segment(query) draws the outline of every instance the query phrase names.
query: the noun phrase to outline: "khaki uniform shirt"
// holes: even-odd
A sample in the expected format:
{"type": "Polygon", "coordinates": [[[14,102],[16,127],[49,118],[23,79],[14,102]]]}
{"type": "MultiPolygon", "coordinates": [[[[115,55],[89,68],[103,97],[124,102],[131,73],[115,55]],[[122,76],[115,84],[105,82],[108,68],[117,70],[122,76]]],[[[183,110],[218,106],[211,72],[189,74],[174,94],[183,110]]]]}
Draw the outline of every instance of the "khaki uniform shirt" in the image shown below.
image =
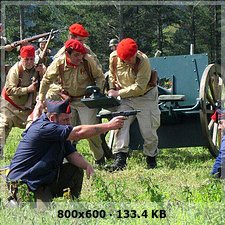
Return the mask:
{"type": "MultiPolygon", "coordinates": [[[[12,66],[11,69],[10,69],[6,78],[5,88],[8,95],[12,101],[16,103],[16,105],[23,107],[27,103],[29,96],[30,93],[28,93],[28,86],[31,85],[32,81],[32,78],[37,76],[37,72],[36,72],[35,68],[31,69],[32,70],[27,70],[24,68],[23,67],[23,71],[20,82],[19,79],[20,79],[19,74],[19,62],[12,66]]],[[[36,93],[32,93],[34,94],[33,99],[33,104],[34,104],[36,97],[36,93]]]]}
{"type": "Polygon", "coordinates": [[[109,69],[109,80],[110,88],[114,88],[114,83],[115,81],[120,85],[121,89],[119,90],[119,94],[122,98],[135,97],[143,95],[147,92],[152,88],[148,84],[150,80],[151,76],[151,68],[149,60],[147,56],[143,53],[139,51],[137,52],[137,56],[140,60],[140,62],[138,66],[138,70],[136,75],[133,66],[129,65],[124,62],[118,57],[117,58],[117,62],[116,73],[114,76],[113,63],[113,57],[118,55],[117,54],[116,50],[110,54],[109,69]],[[116,75],[116,80],[115,78],[116,75]]]}
{"type": "MultiPolygon", "coordinates": [[[[85,95],[86,90],[86,86],[93,85],[93,82],[85,70],[83,62],[77,67],[76,68],[68,66],[67,66],[65,53],[60,57],[55,59],[48,68],[42,79],[40,87],[39,95],[39,99],[43,101],[44,100],[49,89],[50,92],[52,87],[49,86],[55,82],[57,83],[57,80],[60,80],[60,76],[59,66],[63,64],[64,66],[64,73],[62,77],[61,78],[62,79],[61,84],[60,84],[65,91],[71,96],[81,96],[85,95]]],[[[104,83],[104,76],[102,70],[96,63],[92,56],[88,54],[86,54],[84,58],[84,59],[88,61],[88,64],[93,77],[95,81],[95,85],[99,87],[102,91],[104,83]]],[[[52,88],[54,88],[53,84],[52,88]]]]}
{"type": "MultiPolygon", "coordinates": [[[[86,49],[88,54],[92,55],[95,61],[97,62],[98,66],[100,66],[102,69],[102,67],[97,57],[97,56],[91,49],[88,45],[84,44],[83,44],[85,48],[86,49]]],[[[65,53],[65,46],[63,46],[56,54],[54,57],[54,59],[58,58],[59,57],[65,53]]]]}

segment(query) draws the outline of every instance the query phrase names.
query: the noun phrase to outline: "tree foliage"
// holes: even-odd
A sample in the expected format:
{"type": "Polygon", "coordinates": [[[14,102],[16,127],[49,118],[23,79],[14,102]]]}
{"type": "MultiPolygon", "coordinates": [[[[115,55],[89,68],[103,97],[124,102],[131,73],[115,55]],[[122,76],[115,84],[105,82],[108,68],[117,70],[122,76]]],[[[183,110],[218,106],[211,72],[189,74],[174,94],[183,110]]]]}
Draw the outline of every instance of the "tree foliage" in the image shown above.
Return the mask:
{"type": "MultiPolygon", "coordinates": [[[[164,55],[172,55],[189,54],[190,44],[194,44],[195,49],[195,53],[208,53],[211,61],[220,61],[221,35],[221,11],[220,6],[213,6],[198,4],[200,1],[194,1],[192,5],[121,5],[115,0],[114,4],[104,5],[97,5],[95,1],[89,1],[89,3],[93,2],[93,5],[89,4],[78,4],[80,1],[70,1],[70,4],[66,4],[52,1],[43,1],[43,5],[34,3],[29,5],[23,5],[24,1],[20,1],[20,5],[6,5],[5,10],[5,18],[6,36],[11,41],[16,41],[22,36],[23,38],[50,31],[52,29],[56,30],[64,27],[68,27],[73,23],[80,22],[91,34],[87,43],[97,55],[106,70],[107,69],[108,59],[110,52],[108,45],[110,39],[130,37],[135,39],[138,43],[139,49],[146,53],[151,58],[157,49],[161,50],[164,55]]],[[[67,31],[65,31],[55,37],[50,46],[54,52],[61,48],[67,37],[67,31]]],[[[13,57],[12,53],[9,57],[13,57]]]]}

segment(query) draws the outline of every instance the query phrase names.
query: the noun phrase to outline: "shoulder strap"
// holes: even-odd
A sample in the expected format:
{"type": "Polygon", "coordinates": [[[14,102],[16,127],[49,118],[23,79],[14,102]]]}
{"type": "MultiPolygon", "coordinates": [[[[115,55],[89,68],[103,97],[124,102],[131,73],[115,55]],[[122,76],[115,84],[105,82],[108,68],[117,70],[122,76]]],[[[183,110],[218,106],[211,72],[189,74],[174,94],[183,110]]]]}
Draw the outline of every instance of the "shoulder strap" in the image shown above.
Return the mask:
{"type": "Polygon", "coordinates": [[[60,64],[62,65],[59,65],[59,82],[63,87],[63,79],[62,79],[64,75],[64,64],[60,64]]]}
{"type": "Polygon", "coordinates": [[[95,83],[95,80],[92,73],[91,73],[89,65],[87,60],[85,59],[83,59],[84,68],[92,83],[95,83]]]}
{"type": "Polygon", "coordinates": [[[118,58],[116,54],[113,58],[112,65],[114,80],[116,84],[117,80],[117,75],[116,77],[117,70],[117,66],[118,58]]]}
{"type": "Polygon", "coordinates": [[[22,79],[24,69],[23,68],[22,64],[19,64],[18,62],[18,73],[19,79],[17,87],[20,87],[22,79]]]}
{"type": "Polygon", "coordinates": [[[136,62],[134,66],[133,70],[135,74],[135,77],[137,75],[138,71],[138,67],[140,63],[140,58],[138,57],[136,57],[136,62]]]}

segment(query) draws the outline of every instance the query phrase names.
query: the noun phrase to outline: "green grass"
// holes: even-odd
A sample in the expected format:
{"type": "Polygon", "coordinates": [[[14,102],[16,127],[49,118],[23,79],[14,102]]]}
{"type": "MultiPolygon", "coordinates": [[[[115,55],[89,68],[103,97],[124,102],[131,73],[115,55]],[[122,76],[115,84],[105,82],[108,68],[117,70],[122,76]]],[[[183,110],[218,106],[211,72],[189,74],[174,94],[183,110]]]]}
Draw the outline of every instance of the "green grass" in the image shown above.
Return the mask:
{"type": "MultiPolygon", "coordinates": [[[[225,208],[224,201],[224,181],[215,179],[210,176],[211,168],[214,160],[210,155],[207,149],[200,148],[166,149],[162,149],[158,157],[158,169],[150,170],[145,169],[145,159],[141,151],[132,151],[128,160],[127,168],[123,171],[111,173],[96,168],[96,173],[89,181],[85,176],[82,192],[79,201],[73,202],[65,198],[61,198],[55,199],[51,207],[43,213],[37,213],[28,202],[23,203],[20,208],[15,208],[11,209],[5,207],[7,193],[3,189],[4,184],[3,179],[0,180],[1,184],[0,201],[0,224],[106,224],[192,224],[224,224],[224,212],[225,208]],[[71,210],[66,213],[70,213],[74,210],[86,212],[88,216],[88,210],[106,211],[106,219],[97,218],[58,218],[59,210],[71,210]],[[166,218],[152,218],[152,210],[165,210],[166,214],[166,218]],[[117,218],[120,209],[123,217],[127,215],[125,210],[130,210],[129,218],[117,218]],[[136,210],[141,218],[130,218],[133,215],[131,210],[136,210]]],[[[7,142],[6,151],[6,158],[0,161],[0,166],[8,165],[20,138],[21,130],[14,129],[7,142]]],[[[93,157],[88,149],[87,141],[84,140],[78,143],[78,149],[90,162],[94,163],[93,157]]],[[[27,196],[23,196],[24,200],[28,200],[27,196]]]]}

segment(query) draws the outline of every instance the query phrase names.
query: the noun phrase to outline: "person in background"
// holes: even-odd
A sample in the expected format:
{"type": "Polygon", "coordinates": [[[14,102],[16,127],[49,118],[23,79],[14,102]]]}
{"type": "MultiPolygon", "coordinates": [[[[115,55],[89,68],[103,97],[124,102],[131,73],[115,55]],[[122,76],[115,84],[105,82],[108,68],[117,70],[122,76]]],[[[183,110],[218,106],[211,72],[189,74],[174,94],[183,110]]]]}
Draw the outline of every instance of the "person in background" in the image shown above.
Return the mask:
{"type": "Polygon", "coordinates": [[[115,51],[119,42],[118,39],[111,39],[109,43],[109,47],[112,52],[115,51]]]}
{"type": "Polygon", "coordinates": [[[156,161],[156,157],[159,151],[158,146],[158,141],[157,130],[160,125],[160,111],[158,107],[158,91],[156,85],[151,85],[150,78],[151,80],[151,66],[148,57],[138,49],[137,43],[132,38],[127,38],[120,41],[115,51],[112,52],[110,56],[109,73],[109,88],[108,95],[116,97],[120,96],[121,100],[121,104],[118,108],[118,111],[133,110],[134,108],[142,111],[135,116],[131,116],[126,120],[123,128],[119,130],[115,131],[115,137],[114,141],[113,152],[115,155],[115,162],[108,168],[113,171],[123,169],[126,165],[126,161],[129,148],[129,131],[131,123],[137,118],[141,134],[144,140],[143,151],[144,155],[146,156],[147,168],[150,169],[156,168],[157,164],[156,161]]]}
{"type": "MultiPolygon", "coordinates": [[[[38,43],[39,41],[39,47],[35,52],[35,56],[36,54],[39,58],[42,55],[44,50],[47,43],[47,39],[43,38],[39,38],[38,43]]],[[[52,61],[51,55],[51,51],[48,47],[46,50],[46,52],[43,58],[43,63],[46,67],[49,66],[49,65],[52,61]]]]}
{"type": "Polygon", "coordinates": [[[30,191],[34,192],[35,196],[36,205],[39,210],[45,209],[54,197],[59,197],[63,195],[65,189],[69,189],[72,199],[79,197],[82,188],[83,178],[83,170],[85,170],[88,178],[94,173],[94,170],[90,163],[85,160],[82,155],[79,154],[71,143],[71,141],[85,139],[109,131],[109,130],[120,129],[123,125],[125,117],[116,117],[107,123],[92,125],[82,125],[74,127],[70,126],[71,118],[69,100],[61,101],[46,100],[47,113],[43,113],[38,119],[34,120],[28,129],[24,131],[22,140],[20,142],[10,165],[9,172],[7,176],[7,184],[12,194],[7,200],[17,202],[17,191],[19,183],[25,183],[28,187],[30,191]],[[63,163],[64,157],[69,161],[67,163],[63,163]]]}
{"type": "Polygon", "coordinates": [[[37,89],[38,84],[37,79],[39,76],[42,77],[44,72],[44,66],[40,65],[37,67],[34,66],[35,50],[34,46],[29,45],[23,46],[20,50],[20,61],[15,64],[11,68],[8,73],[5,84],[2,91],[2,95],[0,99],[1,106],[0,111],[0,151],[3,155],[3,149],[6,140],[10,132],[13,127],[25,128],[28,117],[32,111],[36,103],[37,89]]]}
{"type": "Polygon", "coordinates": [[[218,178],[225,178],[225,134],[225,109],[221,109],[223,110],[218,110],[214,115],[218,118],[214,119],[216,123],[218,119],[218,122],[219,126],[218,127],[220,133],[221,131],[221,136],[222,138],[219,152],[218,156],[217,156],[212,169],[211,174],[218,178]]]}

